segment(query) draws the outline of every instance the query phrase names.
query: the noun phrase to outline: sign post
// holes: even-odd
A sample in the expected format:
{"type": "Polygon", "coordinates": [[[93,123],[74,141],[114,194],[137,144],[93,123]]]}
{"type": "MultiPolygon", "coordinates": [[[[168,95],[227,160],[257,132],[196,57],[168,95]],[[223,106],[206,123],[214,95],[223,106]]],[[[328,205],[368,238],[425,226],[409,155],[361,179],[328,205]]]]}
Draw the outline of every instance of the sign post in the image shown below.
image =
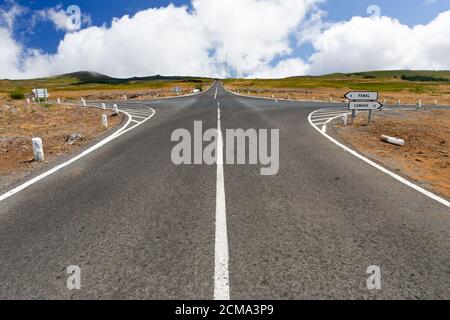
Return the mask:
{"type": "Polygon", "coordinates": [[[48,90],[46,89],[33,89],[32,91],[35,97],[37,98],[38,102],[39,104],[42,97],[47,103],[49,97],[48,90]]]}
{"type": "Polygon", "coordinates": [[[380,109],[384,106],[379,102],[377,101],[379,96],[378,92],[368,92],[360,91],[358,92],[348,92],[345,96],[349,101],[349,105],[348,109],[352,111],[352,125],[356,115],[356,111],[369,111],[368,124],[370,125],[372,117],[372,111],[380,109]]]}

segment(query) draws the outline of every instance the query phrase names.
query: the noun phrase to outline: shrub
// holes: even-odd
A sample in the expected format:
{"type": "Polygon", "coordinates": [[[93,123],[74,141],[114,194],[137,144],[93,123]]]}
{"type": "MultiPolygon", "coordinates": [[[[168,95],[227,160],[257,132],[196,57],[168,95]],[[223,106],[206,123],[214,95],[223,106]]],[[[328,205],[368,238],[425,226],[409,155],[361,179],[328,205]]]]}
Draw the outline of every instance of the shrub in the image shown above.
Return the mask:
{"type": "Polygon", "coordinates": [[[428,82],[449,82],[450,80],[445,78],[428,76],[422,75],[411,75],[413,76],[402,75],[401,79],[404,80],[409,81],[428,82]]]}
{"type": "Polygon", "coordinates": [[[22,91],[18,90],[13,90],[15,91],[10,92],[10,97],[15,100],[20,100],[25,99],[25,95],[22,91]]]}

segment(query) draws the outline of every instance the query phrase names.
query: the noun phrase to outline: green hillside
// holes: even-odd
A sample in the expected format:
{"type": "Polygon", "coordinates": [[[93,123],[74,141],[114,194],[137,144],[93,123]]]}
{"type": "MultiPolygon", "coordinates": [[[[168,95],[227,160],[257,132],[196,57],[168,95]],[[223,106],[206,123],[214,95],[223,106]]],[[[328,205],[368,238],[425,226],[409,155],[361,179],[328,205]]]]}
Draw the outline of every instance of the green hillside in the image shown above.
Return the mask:
{"type": "Polygon", "coordinates": [[[168,77],[156,75],[157,76],[128,78],[127,79],[113,78],[102,74],[91,72],[83,72],[74,73],[45,78],[25,80],[0,80],[0,93],[9,93],[14,90],[29,92],[34,88],[46,88],[50,91],[72,91],[85,90],[132,89],[154,89],[165,88],[169,86],[184,85],[201,85],[211,83],[212,79],[189,77],[168,77]]]}
{"type": "Polygon", "coordinates": [[[354,73],[340,73],[321,76],[311,76],[293,77],[281,79],[229,79],[224,81],[225,85],[230,85],[236,88],[249,89],[255,88],[286,89],[311,89],[318,88],[362,90],[387,91],[393,92],[408,91],[418,93],[432,92],[442,86],[449,86],[450,92],[450,71],[414,71],[400,70],[398,71],[381,71],[354,73]]]}

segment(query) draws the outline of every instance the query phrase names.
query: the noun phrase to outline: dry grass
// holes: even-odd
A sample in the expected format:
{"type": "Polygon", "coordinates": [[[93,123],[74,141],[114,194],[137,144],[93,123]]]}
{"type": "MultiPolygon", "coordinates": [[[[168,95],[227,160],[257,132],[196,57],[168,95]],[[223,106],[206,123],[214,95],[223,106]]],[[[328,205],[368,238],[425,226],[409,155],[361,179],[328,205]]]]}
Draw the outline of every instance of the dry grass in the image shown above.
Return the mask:
{"type": "Polygon", "coordinates": [[[331,97],[335,102],[345,102],[344,96],[348,91],[359,90],[376,91],[380,92],[380,99],[382,103],[386,99],[388,104],[396,104],[400,98],[402,104],[415,104],[421,99],[423,104],[433,105],[436,99],[439,105],[450,105],[450,81],[437,81],[423,82],[402,80],[402,75],[425,75],[431,77],[450,79],[450,72],[412,71],[386,71],[355,74],[338,74],[316,77],[296,77],[281,79],[234,79],[226,80],[225,84],[229,89],[238,90],[242,93],[271,98],[286,99],[290,98],[298,100],[313,101],[324,101],[329,102],[331,97]]]}

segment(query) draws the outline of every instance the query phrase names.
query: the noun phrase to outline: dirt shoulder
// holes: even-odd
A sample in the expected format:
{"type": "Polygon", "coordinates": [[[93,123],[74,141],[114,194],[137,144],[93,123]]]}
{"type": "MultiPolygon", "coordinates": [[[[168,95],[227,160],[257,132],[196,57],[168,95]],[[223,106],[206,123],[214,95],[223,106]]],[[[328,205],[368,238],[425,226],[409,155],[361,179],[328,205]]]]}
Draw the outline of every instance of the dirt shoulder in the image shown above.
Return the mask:
{"type": "Polygon", "coordinates": [[[280,79],[224,79],[224,85],[229,89],[247,95],[281,99],[289,99],[307,101],[330,102],[345,102],[344,95],[350,91],[376,91],[380,93],[379,100],[386,105],[396,105],[400,101],[400,105],[416,105],[420,102],[424,105],[450,106],[450,73],[445,71],[438,72],[428,71],[418,71],[398,70],[396,71],[388,71],[342,74],[333,74],[321,76],[314,76],[292,77],[280,79]]]}
{"type": "Polygon", "coordinates": [[[82,147],[90,144],[94,140],[106,134],[122,123],[123,115],[113,116],[111,111],[106,111],[90,108],[82,109],[78,107],[63,105],[25,105],[21,102],[9,102],[0,103],[0,190],[22,179],[30,173],[40,169],[71,153],[79,152],[82,147]],[[32,137],[40,137],[43,141],[45,161],[39,164],[33,160],[33,151],[31,141],[32,137]],[[101,114],[107,114],[109,128],[105,129],[101,124],[101,114]]]}
{"type": "Polygon", "coordinates": [[[426,188],[449,199],[450,199],[450,160],[449,156],[450,146],[450,110],[391,110],[377,112],[371,125],[367,127],[367,114],[361,113],[357,118],[354,125],[343,127],[337,125],[335,133],[340,140],[369,157],[381,163],[394,171],[411,178],[426,188]],[[406,140],[406,145],[401,147],[382,142],[380,138],[382,134],[406,140]]]}
{"type": "MultiPolygon", "coordinates": [[[[343,103],[348,101],[344,98],[344,94],[352,90],[349,88],[345,89],[321,88],[308,89],[266,88],[248,88],[235,85],[227,85],[226,88],[234,92],[245,95],[275,99],[282,99],[289,100],[325,102],[343,103]]],[[[399,101],[403,104],[410,105],[416,105],[420,100],[423,105],[433,106],[434,105],[450,105],[450,94],[448,94],[441,92],[426,95],[419,93],[415,93],[407,91],[403,91],[401,92],[380,92],[380,96],[379,101],[384,104],[389,105],[396,105],[399,101]]]]}
{"type": "MultiPolygon", "coordinates": [[[[154,89],[110,89],[106,90],[102,89],[96,89],[92,90],[88,89],[67,91],[52,91],[52,99],[60,98],[63,101],[79,101],[82,97],[87,100],[117,101],[124,100],[150,100],[192,94],[196,86],[184,86],[179,88],[179,92],[177,93],[170,88],[154,89]]],[[[206,90],[208,86],[204,86],[201,90],[206,90]]]]}
{"type": "MultiPolygon", "coordinates": [[[[81,98],[88,100],[114,101],[129,100],[148,100],[179,96],[191,94],[197,89],[206,90],[210,87],[211,83],[182,83],[164,83],[154,88],[144,86],[141,84],[115,85],[97,84],[91,84],[79,85],[75,84],[67,86],[53,84],[48,86],[42,85],[33,87],[43,87],[48,88],[50,96],[50,100],[55,102],[59,98],[64,102],[79,102],[81,98]],[[174,91],[177,87],[177,92],[174,91]]],[[[9,99],[9,93],[15,90],[22,92],[27,97],[32,97],[31,87],[31,83],[10,83],[2,84],[2,80],[0,80],[0,102],[9,99]]]]}

